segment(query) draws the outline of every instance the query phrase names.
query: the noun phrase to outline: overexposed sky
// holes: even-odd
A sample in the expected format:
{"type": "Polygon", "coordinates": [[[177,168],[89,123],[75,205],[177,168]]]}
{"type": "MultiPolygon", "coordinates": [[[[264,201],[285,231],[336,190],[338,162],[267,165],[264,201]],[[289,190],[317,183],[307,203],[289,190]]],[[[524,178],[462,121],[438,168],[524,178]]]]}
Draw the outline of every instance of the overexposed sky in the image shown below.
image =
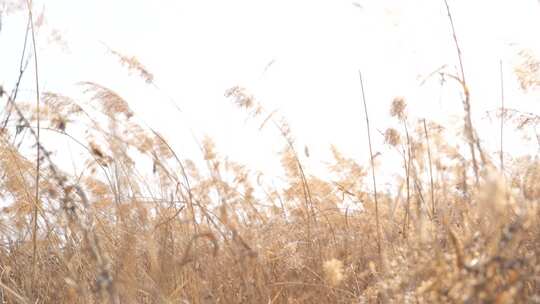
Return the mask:
{"type": "MultiPolygon", "coordinates": [[[[364,162],[369,158],[358,74],[362,70],[373,128],[383,130],[392,124],[387,111],[394,96],[405,96],[414,117],[436,119],[447,125],[460,121],[462,106],[457,85],[449,83],[442,89],[435,78],[420,87],[422,78],[446,63],[453,72],[457,66],[457,58],[443,0],[283,0],[265,1],[253,0],[205,1],[139,0],[121,1],[35,0],[36,12],[44,8],[47,23],[40,33],[39,49],[41,89],[64,93],[76,91],[75,82],[93,81],[113,89],[127,100],[137,116],[163,133],[180,152],[192,157],[196,150],[188,127],[200,138],[205,134],[215,139],[219,151],[258,169],[273,170],[278,159],[275,155],[284,145],[276,130],[257,131],[258,126],[224,97],[225,90],[236,85],[246,87],[269,111],[276,110],[288,119],[300,147],[309,146],[313,168],[329,158],[328,146],[334,144],[348,155],[364,162]],[[137,57],[154,75],[159,91],[129,73],[104,49],[104,44],[125,55],[137,57]],[[51,29],[59,30],[68,49],[47,42],[51,29]],[[171,99],[182,109],[180,114],[171,104],[171,99]]],[[[471,88],[473,110],[478,119],[485,111],[496,109],[500,103],[499,60],[503,60],[507,105],[538,113],[538,100],[520,93],[512,71],[519,50],[526,48],[540,52],[540,6],[537,0],[449,0],[462,49],[467,80],[471,88]]],[[[25,30],[25,14],[19,13],[2,17],[3,26],[0,35],[0,82],[8,91],[13,87],[18,71],[18,62],[25,30]]],[[[498,134],[491,135],[487,121],[480,122],[482,140],[498,143],[498,134]]],[[[23,83],[23,90],[33,90],[31,68],[23,83]]],[[[375,142],[382,142],[374,130],[375,142]]]]}

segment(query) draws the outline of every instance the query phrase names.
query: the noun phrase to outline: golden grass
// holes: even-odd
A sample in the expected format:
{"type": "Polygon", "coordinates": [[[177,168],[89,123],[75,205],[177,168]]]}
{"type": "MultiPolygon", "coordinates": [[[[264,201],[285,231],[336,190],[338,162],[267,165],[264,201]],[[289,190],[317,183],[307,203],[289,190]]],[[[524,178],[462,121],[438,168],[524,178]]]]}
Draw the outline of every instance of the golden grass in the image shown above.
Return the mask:
{"type": "Polygon", "coordinates": [[[407,123],[403,99],[398,98],[391,111],[406,128],[408,135],[392,128],[384,132],[389,151],[403,158],[403,172],[393,183],[396,190],[378,195],[382,254],[379,258],[374,199],[370,184],[370,168],[357,163],[333,148],[335,160],[328,168],[328,178],[309,175],[294,148],[294,141],[287,125],[267,113],[243,88],[229,90],[227,94],[256,119],[272,123],[285,138],[282,162],[287,182],[279,188],[267,185],[245,167],[220,156],[210,139],[204,140],[201,147],[206,169],[179,157],[158,134],[131,121],[132,113],[119,95],[102,86],[83,84],[91,100],[86,104],[77,104],[73,99],[51,93],[43,94],[47,102],[39,111],[56,115],[41,115],[42,125],[68,136],[71,124],[58,124],[59,120],[95,125],[94,134],[78,142],[87,148],[86,170],[79,176],[69,176],[56,167],[50,158],[44,158],[40,174],[40,202],[35,202],[35,162],[12,144],[14,134],[5,131],[1,136],[2,199],[5,204],[0,221],[2,246],[0,250],[0,296],[5,303],[244,303],[529,303],[539,300],[540,251],[538,162],[532,158],[508,160],[503,178],[491,162],[480,168],[481,178],[477,186],[468,158],[445,142],[446,131],[434,122],[407,123]],[[152,179],[140,179],[136,162],[145,157],[153,161],[152,179]],[[33,205],[38,209],[37,262],[33,266],[32,221],[33,205]],[[342,209],[344,201],[353,201],[362,206],[352,211],[342,209]],[[92,111],[105,113],[100,124],[96,115],[83,115],[92,111]]]}
{"type": "MultiPolygon", "coordinates": [[[[374,163],[363,165],[332,147],[334,162],[328,166],[328,176],[313,176],[304,166],[288,124],[274,112],[268,113],[245,88],[234,87],[225,93],[263,127],[270,125],[285,139],[281,156],[285,182],[276,187],[241,164],[221,156],[209,137],[201,142],[202,163],[189,160],[176,153],[159,133],[135,123],[128,102],[107,87],[93,83],[80,84],[89,100],[85,102],[56,93],[42,93],[40,108],[13,99],[0,89],[16,116],[0,134],[0,193],[3,206],[0,215],[0,300],[4,303],[498,303],[540,303],[540,164],[537,158],[506,156],[504,172],[497,171],[489,153],[483,150],[470,119],[469,89],[462,75],[439,74],[459,81],[465,94],[464,106],[465,116],[463,145],[471,148],[467,155],[444,139],[452,135],[434,121],[412,121],[404,98],[396,97],[389,112],[403,129],[388,128],[383,134],[388,150],[382,157],[399,157],[403,164],[391,184],[394,190],[373,194],[372,175],[374,163]],[[87,152],[84,158],[75,160],[85,168],[75,177],[57,167],[54,157],[32,127],[38,119],[44,131],[62,135],[87,152]],[[18,144],[22,133],[29,132],[40,156],[36,158],[18,144]],[[138,162],[151,162],[151,174],[144,177],[138,162]],[[76,132],[81,126],[91,130],[83,135],[76,132]]],[[[515,71],[524,90],[538,87],[536,60],[524,52],[525,63],[515,71]]],[[[540,123],[539,116],[501,108],[500,115],[515,125],[517,132],[540,123]]],[[[137,59],[109,50],[127,68],[138,73],[146,83],[153,84],[153,77],[137,59]]]]}

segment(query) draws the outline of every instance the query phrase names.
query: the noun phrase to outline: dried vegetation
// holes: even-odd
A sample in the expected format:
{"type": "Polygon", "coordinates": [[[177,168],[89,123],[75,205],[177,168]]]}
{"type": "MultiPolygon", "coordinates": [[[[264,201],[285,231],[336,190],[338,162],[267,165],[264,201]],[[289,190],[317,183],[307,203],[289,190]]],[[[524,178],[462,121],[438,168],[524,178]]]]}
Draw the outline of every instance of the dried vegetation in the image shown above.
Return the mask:
{"type": "MultiPolygon", "coordinates": [[[[415,121],[407,115],[407,101],[398,96],[389,111],[400,128],[389,128],[383,133],[389,154],[378,157],[399,157],[401,166],[392,183],[393,190],[373,195],[370,164],[360,164],[333,148],[334,162],[328,166],[328,177],[314,176],[303,165],[288,124],[275,113],[268,113],[245,88],[234,87],[225,94],[263,126],[272,124],[283,137],[282,165],[287,179],[277,187],[264,176],[220,155],[209,138],[201,143],[202,163],[189,160],[176,153],[160,134],[136,123],[127,102],[116,92],[93,82],[80,85],[87,99],[83,101],[56,93],[42,93],[40,110],[4,92],[2,99],[14,113],[0,135],[0,194],[3,207],[0,213],[0,298],[3,303],[540,303],[540,163],[536,157],[507,158],[501,169],[490,159],[498,153],[483,151],[469,121],[463,142],[474,154],[449,144],[445,139],[453,135],[435,121],[415,121]],[[58,133],[86,151],[84,159],[76,161],[85,167],[77,176],[69,175],[56,166],[54,156],[33,130],[38,118],[43,132],[58,133]],[[40,151],[39,158],[19,146],[24,135],[40,151]],[[144,176],[138,163],[143,160],[152,163],[151,175],[144,176]],[[79,136],[72,135],[80,125],[89,131],[79,136]],[[473,159],[475,150],[483,161],[473,159]]],[[[113,52],[126,67],[135,69],[147,83],[154,80],[138,60],[113,52]]],[[[538,86],[524,66],[516,72],[524,87],[538,86]]],[[[533,114],[526,122],[516,118],[516,132],[540,119],[533,114]]],[[[499,112],[511,122],[508,108],[499,112]]],[[[464,79],[455,77],[466,87],[464,79]]]]}

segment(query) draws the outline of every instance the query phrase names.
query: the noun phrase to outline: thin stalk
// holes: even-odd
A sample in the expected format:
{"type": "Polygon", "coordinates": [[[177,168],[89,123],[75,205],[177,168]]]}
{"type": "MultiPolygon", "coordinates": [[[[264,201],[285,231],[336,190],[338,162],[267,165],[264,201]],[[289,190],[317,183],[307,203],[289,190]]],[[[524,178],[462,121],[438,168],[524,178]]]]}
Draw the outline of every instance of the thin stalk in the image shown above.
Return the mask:
{"type": "Polygon", "coordinates": [[[432,161],[430,147],[429,137],[428,133],[425,119],[423,119],[423,125],[426,139],[428,156],[429,165],[430,183],[431,206],[432,210],[432,216],[435,217],[435,210],[434,189],[433,175],[432,166],[432,161]]]}
{"type": "Polygon", "coordinates": [[[453,38],[455,45],[457,53],[459,64],[461,76],[461,78],[465,83],[465,78],[464,67],[463,63],[462,56],[461,48],[460,48],[454,24],[453,19],[449,5],[447,0],[443,0],[446,6],[448,16],[451,27],[453,38]]]}
{"type": "Polygon", "coordinates": [[[476,184],[479,184],[479,166],[476,157],[475,144],[477,148],[483,163],[485,164],[485,159],[479,141],[476,137],[473,128],[471,115],[470,94],[465,78],[464,68],[461,49],[459,44],[450,8],[447,0],[444,0],[446,7],[449,20],[451,27],[453,39],[457,53],[459,63],[460,73],[458,80],[462,85],[464,94],[463,104],[465,113],[466,114],[464,118],[465,132],[471,153],[476,184]]]}
{"type": "Polygon", "coordinates": [[[504,84],[503,65],[502,61],[501,59],[499,63],[500,65],[500,78],[501,100],[501,108],[500,129],[500,167],[501,173],[502,175],[504,171],[503,140],[504,118],[505,114],[505,107],[504,88],[504,84]]]}
{"type": "Polygon", "coordinates": [[[364,106],[366,123],[367,128],[368,142],[370,154],[370,159],[372,171],[372,177],[374,190],[375,212],[376,221],[377,237],[377,246],[380,263],[381,267],[383,266],[382,250],[381,245],[381,230],[379,217],[378,202],[376,182],[376,177],[375,173],[374,160],[372,147],[370,129],[369,118],[364,88],[362,74],[359,70],[359,75],[361,88],[362,92],[362,97],[364,106]]]}
{"type": "Polygon", "coordinates": [[[38,212],[38,206],[40,202],[39,188],[40,176],[41,158],[40,151],[41,153],[40,144],[40,92],[39,87],[38,64],[37,52],[33,19],[31,4],[29,0],[27,0],[27,6],[29,17],[32,42],[33,46],[34,58],[35,78],[37,122],[36,139],[37,143],[36,148],[36,161],[35,192],[35,201],[33,213],[32,243],[32,268],[31,285],[33,290],[34,288],[36,274],[37,252],[37,234],[38,226],[37,222],[38,212]]]}
{"type": "Polygon", "coordinates": [[[404,129],[406,134],[407,140],[407,150],[404,154],[406,158],[405,168],[406,180],[406,186],[407,196],[406,207],[403,224],[403,232],[404,238],[407,238],[408,223],[410,220],[410,202],[411,198],[410,191],[410,179],[411,157],[411,152],[410,137],[408,131],[407,125],[405,119],[403,119],[404,129]]]}

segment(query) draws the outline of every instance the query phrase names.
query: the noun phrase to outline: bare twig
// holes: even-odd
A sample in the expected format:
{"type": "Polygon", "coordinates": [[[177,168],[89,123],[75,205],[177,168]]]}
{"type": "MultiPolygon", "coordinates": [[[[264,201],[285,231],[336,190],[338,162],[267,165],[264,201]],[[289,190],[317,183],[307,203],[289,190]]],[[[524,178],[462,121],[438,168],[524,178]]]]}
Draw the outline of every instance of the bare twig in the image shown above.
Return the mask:
{"type": "MultiPolygon", "coordinates": [[[[27,24],[22,52],[19,65],[19,73],[17,81],[11,93],[10,97],[14,102],[16,99],[18,94],[20,83],[22,79],[24,72],[25,72],[29,62],[28,58],[24,61],[26,55],[26,51],[28,40],[28,36],[30,28],[31,19],[29,18],[27,24]]],[[[10,107],[2,124],[1,131],[4,131],[8,123],[11,116],[12,108],[10,107]]]]}

